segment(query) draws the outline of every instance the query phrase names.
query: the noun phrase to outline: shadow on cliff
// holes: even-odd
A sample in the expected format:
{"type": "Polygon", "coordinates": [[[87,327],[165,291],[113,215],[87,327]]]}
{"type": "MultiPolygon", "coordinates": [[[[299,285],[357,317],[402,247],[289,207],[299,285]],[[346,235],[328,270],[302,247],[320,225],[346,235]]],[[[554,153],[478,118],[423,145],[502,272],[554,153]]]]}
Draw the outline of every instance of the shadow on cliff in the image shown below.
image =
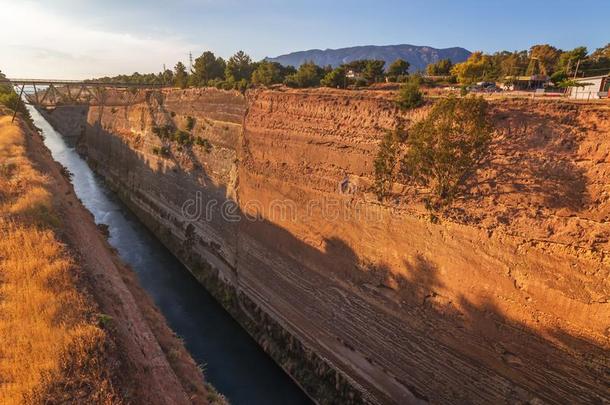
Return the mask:
{"type": "MultiPolygon", "coordinates": [[[[254,254],[241,249],[238,241],[249,238],[271,255],[261,260],[260,275],[279,262],[285,272],[296,279],[311,282],[307,299],[299,302],[298,291],[279,291],[294,311],[323,328],[356,357],[366,359],[371,367],[401,385],[419,399],[439,401],[464,401],[474,398],[493,399],[495,394],[514,402],[540,399],[552,401],[574,400],[601,403],[608,398],[609,353],[595,342],[581,339],[561,330],[534,331],[529,325],[508,319],[490,296],[476,303],[463,296],[453,297],[443,296],[443,277],[433,258],[417,252],[403,261],[403,269],[392,269],[382,263],[367,263],[343,240],[336,238],[323,239],[323,246],[315,247],[303,241],[284,228],[262,217],[253,222],[237,207],[236,213],[243,219],[238,223],[225,223],[226,227],[234,232],[236,256],[254,254]]],[[[148,151],[137,153],[122,138],[96,125],[87,129],[88,137],[109,137],[111,147],[106,151],[107,165],[112,166],[118,158],[129,162],[121,176],[129,180],[131,170],[138,169],[150,182],[144,188],[156,187],[159,192],[163,192],[158,182],[168,171],[183,186],[226,201],[227,190],[210,181],[200,159],[213,159],[215,155],[196,153],[190,146],[178,151],[174,145],[165,163],[154,166],[144,157],[148,151]],[[209,180],[201,189],[201,175],[209,180]],[[194,176],[192,167],[201,167],[194,176]]],[[[506,148],[509,161],[502,165],[497,178],[491,181],[520,184],[532,192],[541,193],[552,203],[580,206],[584,197],[584,188],[564,183],[566,175],[579,185],[584,181],[581,173],[567,163],[547,162],[551,165],[560,165],[556,179],[566,189],[557,191],[555,181],[530,184],[531,176],[538,178],[547,171],[534,168],[536,161],[529,159],[525,167],[517,154],[524,146],[516,139],[506,148]],[[557,200],[557,192],[568,197],[557,200]]],[[[546,133],[539,132],[540,140],[528,140],[551,151],[561,146],[553,144],[549,149],[546,133]]],[[[173,222],[188,235],[189,220],[174,218],[173,222]]],[[[176,195],[163,195],[165,199],[178,208],[183,204],[176,195]]],[[[327,352],[326,356],[342,358],[342,354],[327,352]]],[[[526,141],[525,130],[521,130],[521,141],[526,141]]],[[[241,272],[237,261],[235,273],[241,272]]]]}
{"type": "Polygon", "coordinates": [[[584,208],[588,198],[587,189],[587,181],[584,170],[575,164],[578,146],[578,136],[572,128],[540,112],[533,110],[522,111],[514,110],[509,114],[495,111],[493,120],[496,124],[499,135],[493,142],[491,147],[492,153],[484,164],[483,178],[479,179],[472,178],[468,185],[470,190],[467,199],[492,199],[501,201],[507,198],[513,203],[521,201],[528,202],[551,208],[567,208],[576,212],[584,208]]]}

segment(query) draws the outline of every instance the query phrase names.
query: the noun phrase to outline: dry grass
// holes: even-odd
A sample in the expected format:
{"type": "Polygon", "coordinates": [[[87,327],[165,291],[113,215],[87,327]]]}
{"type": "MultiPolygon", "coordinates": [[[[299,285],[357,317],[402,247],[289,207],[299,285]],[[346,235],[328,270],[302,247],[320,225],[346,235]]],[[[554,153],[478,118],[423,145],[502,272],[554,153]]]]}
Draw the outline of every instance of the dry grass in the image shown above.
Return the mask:
{"type": "Polygon", "coordinates": [[[102,327],[92,299],[84,293],[79,282],[79,270],[66,247],[56,238],[55,229],[60,223],[53,206],[53,197],[48,190],[49,179],[33,166],[26,154],[24,133],[0,112],[0,404],[38,403],[120,403],[111,378],[114,361],[109,356],[112,343],[102,327]]]}

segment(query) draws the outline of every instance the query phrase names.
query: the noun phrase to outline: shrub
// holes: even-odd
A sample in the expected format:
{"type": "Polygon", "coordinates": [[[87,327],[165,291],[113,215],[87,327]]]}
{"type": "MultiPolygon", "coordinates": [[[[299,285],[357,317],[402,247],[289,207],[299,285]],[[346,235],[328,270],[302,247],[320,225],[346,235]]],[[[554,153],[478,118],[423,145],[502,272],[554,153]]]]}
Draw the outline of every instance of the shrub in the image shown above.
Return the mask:
{"type": "Polygon", "coordinates": [[[194,118],[190,116],[188,116],[186,122],[186,131],[191,132],[194,128],[196,122],[194,118]]]}
{"type": "Polygon", "coordinates": [[[0,104],[1,104],[13,110],[14,111],[17,107],[19,102],[18,97],[18,95],[12,91],[4,93],[5,92],[0,92],[0,104]]]}
{"type": "Polygon", "coordinates": [[[438,203],[442,204],[450,202],[455,196],[458,189],[473,172],[487,152],[493,129],[487,114],[488,105],[486,101],[481,98],[461,98],[449,97],[438,102],[427,117],[413,126],[407,139],[407,151],[401,162],[401,171],[406,178],[425,186],[431,186],[438,203]]]}
{"type": "Polygon", "coordinates": [[[192,138],[190,134],[188,132],[181,130],[176,129],[174,133],[173,132],[172,140],[176,142],[181,145],[188,145],[192,144],[192,138]]]}
{"type": "Polygon", "coordinates": [[[203,147],[206,153],[210,153],[212,149],[212,144],[208,141],[210,140],[201,137],[197,137],[195,142],[196,144],[197,145],[203,147]]]}
{"type": "Polygon", "coordinates": [[[387,195],[395,174],[395,169],[398,164],[398,156],[401,144],[405,140],[406,135],[402,128],[398,128],[393,131],[387,131],[379,147],[376,159],[374,161],[375,182],[374,186],[375,192],[380,200],[387,195]]]}
{"type": "Polygon", "coordinates": [[[152,149],[152,153],[157,156],[161,156],[166,157],[170,156],[170,148],[166,146],[161,146],[163,147],[153,147],[152,149]]]}
{"type": "Polygon", "coordinates": [[[397,102],[400,108],[404,110],[408,109],[415,108],[423,104],[423,95],[420,90],[421,80],[418,76],[410,76],[406,82],[401,86],[397,98],[397,102]]]}
{"type": "MultiPolygon", "coordinates": [[[[14,111],[20,112],[27,123],[32,127],[34,126],[31,116],[24,103],[13,89],[11,85],[7,84],[0,84],[0,105],[3,105],[14,111]]],[[[6,79],[6,77],[0,70],[0,79],[6,79]]]]}
{"type": "Polygon", "coordinates": [[[488,104],[481,98],[463,98],[449,97],[436,103],[428,116],[411,127],[407,137],[401,129],[387,133],[380,145],[375,162],[375,191],[380,199],[387,195],[389,185],[398,176],[413,183],[431,188],[435,201],[429,201],[428,209],[436,209],[450,203],[466,180],[475,170],[487,153],[493,130],[487,114],[488,104]],[[403,158],[398,157],[404,149],[403,158]]]}
{"type": "Polygon", "coordinates": [[[159,137],[160,139],[165,140],[170,139],[171,135],[175,130],[175,129],[172,124],[168,124],[162,127],[156,126],[152,126],[152,133],[159,137]]]}

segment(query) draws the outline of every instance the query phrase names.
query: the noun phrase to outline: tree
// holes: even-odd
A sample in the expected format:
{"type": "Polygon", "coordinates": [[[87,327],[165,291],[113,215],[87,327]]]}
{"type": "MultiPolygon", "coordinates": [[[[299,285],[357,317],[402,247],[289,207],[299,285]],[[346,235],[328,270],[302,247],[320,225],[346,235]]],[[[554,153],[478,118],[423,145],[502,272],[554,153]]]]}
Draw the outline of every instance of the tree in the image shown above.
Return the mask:
{"type": "Polygon", "coordinates": [[[562,81],[558,83],[558,87],[563,88],[581,87],[585,87],[590,85],[593,83],[583,83],[582,81],[578,81],[573,79],[569,79],[567,78],[562,81]]]}
{"type": "Polygon", "coordinates": [[[531,47],[529,52],[530,62],[527,71],[527,75],[541,74],[550,76],[553,72],[561,54],[561,51],[551,45],[545,44],[540,45],[535,45],[531,47]]]}
{"type": "Polygon", "coordinates": [[[520,51],[510,52],[504,51],[495,53],[492,58],[495,59],[495,63],[498,67],[499,71],[499,78],[502,79],[509,77],[525,75],[529,62],[528,51],[520,51]]]}
{"type": "Polygon", "coordinates": [[[552,74],[550,78],[554,85],[558,85],[565,81],[568,78],[566,74],[563,70],[561,70],[554,73],[552,74]]]}
{"type": "Polygon", "coordinates": [[[193,67],[193,72],[191,76],[191,84],[195,86],[206,86],[211,80],[224,79],[224,73],[226,66],[225,61],[220,57],[216,57],[213,52],[205,51],[200,57],[196,58],[193,67]]]}
{"type": "Polygon", "coordinates": [[[487,153],[493,132],[493,128],[488,116],[488,104],[484,99],[471,97],[462,98],[450,97],[438,102],[426,118],[413,125],[406,140],[407,151],[401,162],[401,173],[407,179],[423,186],[430,186],[437,200],[433,205],[437,207],[449,203],[455,196],[459,188],[474,171],[487,153]]]}
{"type": "Polygon", "coordinates": [[[367,60],[364,69],[363,73],[363,77],[370,83],[378,82],[382,80],[384,75],[384,71],[385,61],[381,60],[367,60]]]}
{"type": "MultiPolygon", "coordinates": [[[[25,119],[33,128],[34,124],[30,115],[29,111],[26,107],[24,102],[20,99],[18,94],[16,93],[11,85],[7,83],[0,83],[0,105],[4,105],[12,110],[20,113],[23,119],[25,119]]],[[[6,79],[6,77],[0,70],[0,80],[6,79]]]]}
{"type": "Polygon", "coordinates": [[[453,65],[450,59],[441,59],[435,63],[429,64],[426,68],[426,73],[431,76],[447,76],[451,74],[451,69],[453,65]]]}
{"type": "Polygon", "coordinates": [[[182,62],[178,62],[175,67],[174,70],[174,85],[183,89],[187,87],[188,83],[188,74],[185,66],[182,62]]]}
{"type": "Polygon", "coordinates": [[[356,60],[343,64],[343,65],[346,69],[347,70],[351,70],[356,73],[363,73],[365,69],[368,62],[369,61],[364,59],[362,60],[356,60]]]}
{"type": "Polygon", "coordinates": [[[592,54],[588,56],[584,63],[581,63],[582,69],[585,73],[585,76],[594,76],[604,74],[610,72],[610,43],[604,47],[596,49],[592,54]]]}
{"type": "Polygon", "coordinates": [[[593,60],[598,60],[604,58],[610,59],[610,43],[609,43],[604,46],[604,47],[596,49],[589,57],[593,60]]]}
{"type": "Polygon", "coordinates": [[[310,87],[314,87],[319,85],[323,74],[324,74],[324,70],[314,63],[312,62],[304,62],[299,68],[296,73],[287,76],[284,82],[287,86],[294,87],[305,88],[310,87]]]}
{"type": "Polygon", "coordinates": [[[480,52],[473,52],[465,62],[459,63],[453,66],[450,72],[457,77],[460,83],[467,84],[471,84],[489,77],[494,68],[491,57],[480,52]]]}
{"type": "MultiPolygon", "coordinates": [[[[14,110],[17,108],[18,102],[18,97],[13,90],[10,84],[4,83],[0,83],[0,104],[5,105],[5,106],[14,110]]],[[[6,79],[6,77],[0,70],[0,80],[6,79]]]]}
{"type": "Polygon", "coordinates": [[[402,84],[399,90],[397,98],[397,103],[401,109],[406,110],[406,109],[415,108],[423,104],[423,95],[420,90],[421,80],[420,76],[410,76],[406,82],[402,84]]]}
{"type": "Polygon", "coordinates": [[[556,70],[565,72],[568,76],[574,73],[579,60],[583,61],[586,57],[588,52],[586,47],[577,47],[570,51],[563,52],[560,56],[558,60],[556,70]]]}
{"type": "Polygon", "coordinates": [[[172,70],[168,69],[164,71],[159,73],[158,76],[158,81],[162,84],[170,84],[174,82],[174,74],[172,70]]]}
{"type": "Polygon", "coordinates": [[[227,61],[225,72],[225,76],[227,81],[231,82],[250,81],[253,68],[252,60],[246,53],[240,50],[227,61]]]}
{"type": "Polygon", "coordinates": [[[344,88],[347,86],[347,82],[346,71],[344,67],[338,67],[327,73],[321,81],[321,85],[326,87],[339,88],[344,88]]]}
{"type": "Polygon", "coordinates": [[[408,71],[410,66],[409,62],[402,59],[397,59],[388,67],[387,76],[391,78],[397,78],[401,76],[405,76],[408,75],[408,71]]]}
{"type": "Polygon", "coordinates": [[[283,72],[282,65],[276,62],[263,61],[258,64],[252,75],[252,82],[255,84],[267,86],[278,83],[282,83],[284,78],[282,72],[283,72]]]}

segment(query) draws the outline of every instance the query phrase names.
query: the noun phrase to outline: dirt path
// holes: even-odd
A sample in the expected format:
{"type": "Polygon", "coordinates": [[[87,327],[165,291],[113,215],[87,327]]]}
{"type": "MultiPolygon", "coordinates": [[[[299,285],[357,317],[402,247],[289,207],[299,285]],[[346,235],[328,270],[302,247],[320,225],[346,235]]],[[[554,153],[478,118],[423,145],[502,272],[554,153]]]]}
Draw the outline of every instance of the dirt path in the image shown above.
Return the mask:
{"type": "Polygon", "coordinates": [[[75,194],[71,184],[66,178],[60,165],[54,161],[39,135],[24,128],[28,134],[28,154],[41,170],[52,178],[51,189],[63,224],[61,237],[70,245],[87,276],[91,291],[104,314],[111,317],[110,325],[111,333],[118,346],[126,375],[121,376],[127,391],[123,393],[127,402],[151,404],[175,404],[208,403],[209,392],[204,383],[202,374],[180,341],[166,324],[164,319],[147,295],[137,283],[137,279],[133,272],[122,263],[95,224],[92,216],[83,206],[75,194]]]}

